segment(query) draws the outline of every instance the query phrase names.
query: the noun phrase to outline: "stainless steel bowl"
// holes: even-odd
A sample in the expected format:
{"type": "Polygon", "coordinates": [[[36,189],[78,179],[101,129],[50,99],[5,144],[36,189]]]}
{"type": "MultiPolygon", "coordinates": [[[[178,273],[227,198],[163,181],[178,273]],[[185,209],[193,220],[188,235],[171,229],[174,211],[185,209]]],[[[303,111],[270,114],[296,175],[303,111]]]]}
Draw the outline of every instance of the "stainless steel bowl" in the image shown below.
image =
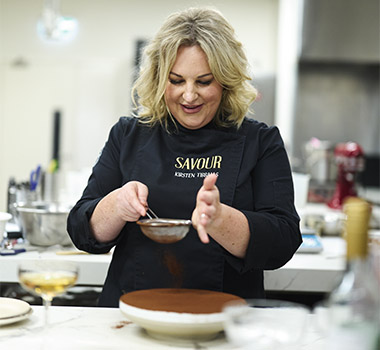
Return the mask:
{"type": "Polygon", "coordinates": [[[184,238],[188,232],[190,227],[192,223],[190,220],[172,219],[156,218],[150,219],[145,219],[137,221],[137,224],[139,224],[142,231],[146,236],[155,241],[159,243],[173,243],[178,241],[184,238]]]}
{"type": "Polygon", "coordinates": [[[58,244],[64,246],[73,244],[66,230],[66,222],[71,206],[55,203],[36,202],[29,204],[20,204],[16,205],[18,216],[25,240],[29,242],[30,244],[40,246],[52,246],[58,244]]]}

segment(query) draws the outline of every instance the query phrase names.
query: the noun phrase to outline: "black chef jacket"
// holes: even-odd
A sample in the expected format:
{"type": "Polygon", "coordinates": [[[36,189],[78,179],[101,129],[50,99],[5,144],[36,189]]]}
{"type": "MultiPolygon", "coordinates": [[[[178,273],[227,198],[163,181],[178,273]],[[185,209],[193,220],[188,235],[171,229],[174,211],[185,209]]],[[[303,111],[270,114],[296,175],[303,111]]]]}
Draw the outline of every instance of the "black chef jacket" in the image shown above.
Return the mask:
{"type": "Polygon", "coordinates": [[[196,288],[227,292],[246,298],[264,297],[263,270],[279,268],[290,259],[300,244],[299,218],[294,207],[294,191],[288,158],[278,129],[250,119],[245,119],[240,129],[218,127],[212,122],[199,130],[189,130],[180,125],[170,124],[170,134],[159,125],[152,127],[141,124],[136,118],[122,117],[114,126],[90,177],[82,197],[71,211],[68,220],[68,231],[74,243],[79,249],[92,253],[105,253],[115,246],[113,256],[99,302],[101,306],[117,307],[121,294],[135,290],[157,288],[196,288]],[[97,203],[110,192],[133,180],[140,181],[149,187],[148,204],[159,217],[190,219],[196,203],[196,195],[206,176],[211,173],[216,173],[221,202],[242,211],[247,218],[250,230],[250,239],[245,258],[240,259],[232,255],[211,238],[209,244],[200,243],[196,230],[192,228],[184,239],[176,243],[168,244],[157,243],[144,236],[135,222],[128,222],[114,241],[106,243],[97,242],[90,232],[89,220],[97,203]]]}

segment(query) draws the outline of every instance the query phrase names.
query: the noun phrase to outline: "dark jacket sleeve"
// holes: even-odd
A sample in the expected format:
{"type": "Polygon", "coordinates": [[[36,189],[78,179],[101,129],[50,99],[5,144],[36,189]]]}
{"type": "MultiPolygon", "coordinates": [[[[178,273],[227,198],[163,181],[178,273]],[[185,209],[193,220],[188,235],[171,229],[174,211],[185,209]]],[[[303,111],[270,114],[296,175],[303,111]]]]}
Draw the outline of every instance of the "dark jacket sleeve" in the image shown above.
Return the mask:
{"type": "Polygon", "coordinates": [[[118,239],[112,242],[102,243],[98,242],[93,236],[90,229],[89,221],[96,206],[101,199],[110,192],[122,185],[122,178],[119,165],[120,141],[125,130],[125,124],[121,118],[118,123],[114,125],[110,132],[108,139],[94,167],[86,187],[81,198],[72,209],[68,217],[67,224],[67,230],[75,246],[79,249],[92,253],[106,253],[117,243],[118,239]]]}
{"type": "Polygon", "coordinates": [[[279,268],[290,260],[302,242],[299,226],[299,218],[294,205],[294,190],[289,160],[281,137],[277,127],[262,126],[252,134],[247,134],[247,150],[243,160],[254,164],[250,172],[250,177],[253,200],[253,207],[241,209],[248,221],[250,230],[250,238],[245,258],[239,259],[231,255],[227,257],[228,262],[239,272],[243,273],[252,269],[267,270],[279,268]]]}

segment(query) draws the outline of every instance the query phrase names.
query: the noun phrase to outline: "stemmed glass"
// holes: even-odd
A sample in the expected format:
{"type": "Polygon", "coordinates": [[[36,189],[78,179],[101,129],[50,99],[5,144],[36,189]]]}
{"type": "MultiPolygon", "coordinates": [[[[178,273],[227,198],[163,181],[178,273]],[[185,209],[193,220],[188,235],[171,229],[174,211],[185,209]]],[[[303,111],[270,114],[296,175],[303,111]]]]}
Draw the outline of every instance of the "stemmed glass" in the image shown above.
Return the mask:
{"type": "Polygon", "coordinates": [[[69,288],[75,284],[78,278],[79,269],[77,265],[71,262],[54,260],[50,261],[44,260],[38,261],[27,261],[19,265],[18,270],[18,276],[21,286],[28,291],[38,296],[42,297],[43,303],[45,307],[45,329],[49,324],[48,319],[49,308],[54,297],[65,292],[69,288]]]}

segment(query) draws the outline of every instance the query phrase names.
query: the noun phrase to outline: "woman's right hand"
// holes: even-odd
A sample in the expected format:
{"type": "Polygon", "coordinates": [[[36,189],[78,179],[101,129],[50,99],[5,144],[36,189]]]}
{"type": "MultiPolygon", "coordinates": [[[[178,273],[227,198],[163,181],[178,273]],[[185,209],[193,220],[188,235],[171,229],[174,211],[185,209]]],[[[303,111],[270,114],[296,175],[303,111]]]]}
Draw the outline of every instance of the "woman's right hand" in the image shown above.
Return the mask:
{"type": "Polygon", "coordinates": [[[146,215],[148,192],[148,187],[143,183],[136,181],[130,181],[121,187],[113,191],[103,198],[97,205],[90,219],[90,224],[91,230],[95,238],[100,242],[107,242],[115,239],[122,229],[126,222],[135,222],[142,216],[146,215]]]}
{"type": "Polygon", "coordinates": [[[116,202],[115,204],[118,215],[121,219],[127,222],[133,222],[137,221],[140,217],[146,215],[148,192],[148,187],[144,184],[140,182],[136,181],[130,181],[117,190],[116,202]]]}

